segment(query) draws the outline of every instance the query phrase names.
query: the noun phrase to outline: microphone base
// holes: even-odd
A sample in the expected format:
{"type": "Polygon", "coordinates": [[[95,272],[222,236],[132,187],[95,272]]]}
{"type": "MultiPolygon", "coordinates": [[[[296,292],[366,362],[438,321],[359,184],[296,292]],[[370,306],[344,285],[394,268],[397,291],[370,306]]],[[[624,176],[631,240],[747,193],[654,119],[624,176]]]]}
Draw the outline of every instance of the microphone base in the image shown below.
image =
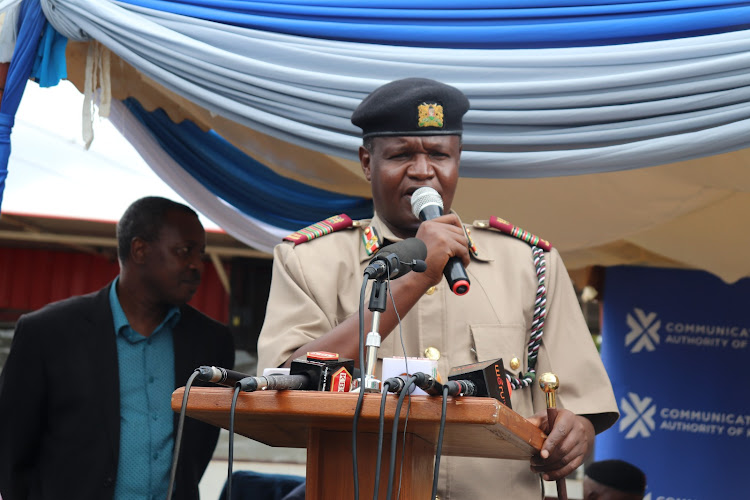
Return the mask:
{"type": "Polygon", "coordinates": [[[378,379],[372,376],[366,375],[364,381],[360,378],[354,379],[352,382],[352,388],[350,392],[360,393],[360,391],[364,391],[366,393],[380,393],[382,390],[382,382],[378,379]]]}

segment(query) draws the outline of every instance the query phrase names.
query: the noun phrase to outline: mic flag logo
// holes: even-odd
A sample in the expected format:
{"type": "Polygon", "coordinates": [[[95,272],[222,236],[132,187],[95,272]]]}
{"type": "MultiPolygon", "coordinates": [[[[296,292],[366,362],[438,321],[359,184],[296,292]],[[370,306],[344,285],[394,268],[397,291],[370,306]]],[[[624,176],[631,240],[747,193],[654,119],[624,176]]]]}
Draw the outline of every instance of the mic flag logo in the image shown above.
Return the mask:
{"type": "Polygon", "coordinates": [[[648,397],[640,398],[637,394],[630,392],[627,397],[623,397],[620,401],[620,407],[622,414],[619,423],[619,432],[628,431],[624,439],[631,439],[639,435],[645,438],[649,437],[656,426],[654,420],[654,416],[657,409],[656,405],[652,403],[652,398],[648,397]]]}
{"type": "Polygon", "coordinates": [[[647,314],[639,308],[634,308],[635,317],[630,314],[626,314],[626,321],[631,330],[625,335],[625,346],[631,346],[630,353],[635,353],[640,352],[644,348],[648,351],[655,351],[655,344],[660,344],[660,338],[658,332],[661,325],[661,321],[657,319],[657,313],[651,313],[647,314]]]}

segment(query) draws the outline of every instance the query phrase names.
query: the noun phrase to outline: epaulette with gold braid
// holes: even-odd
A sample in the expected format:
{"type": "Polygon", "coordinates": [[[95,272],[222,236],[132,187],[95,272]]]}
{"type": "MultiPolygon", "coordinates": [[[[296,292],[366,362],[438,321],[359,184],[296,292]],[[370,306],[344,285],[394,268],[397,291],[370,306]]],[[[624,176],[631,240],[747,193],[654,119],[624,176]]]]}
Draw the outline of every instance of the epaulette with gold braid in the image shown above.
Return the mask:
{"type": "Polygon", "coordinates": [[[549,241],[540,238],[531,233],[511,224],[503,219],[493,216],[489,219],[489,226],[499,230],[504,233],[515,237],[524,241],[533,246],[537,246],[545,251],[550,251],[552,247],[549,241]]]}
{"type": "Polygon", "coordinates": [[[340,214],[328,218],[299,230],[285,237],[284,240],[292,242],[296,245],[310,241],[314,239],[339,230],[353,226],[353,222],[351,218],[345,214],[340,214]]]}

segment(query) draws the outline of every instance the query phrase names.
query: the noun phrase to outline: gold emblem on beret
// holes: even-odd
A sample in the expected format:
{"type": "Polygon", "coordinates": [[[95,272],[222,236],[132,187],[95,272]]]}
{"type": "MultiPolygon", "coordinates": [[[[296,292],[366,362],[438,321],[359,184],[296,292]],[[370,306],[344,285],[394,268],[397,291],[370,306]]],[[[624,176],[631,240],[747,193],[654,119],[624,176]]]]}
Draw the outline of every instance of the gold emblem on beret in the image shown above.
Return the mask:
{"type": "Polygon", "coordinates": [[[418,127],[422,128],[427,127],[432,127],[443,128],[443,109],[442,105],[435,103],[425,103],[418,105],[418,127]]]}

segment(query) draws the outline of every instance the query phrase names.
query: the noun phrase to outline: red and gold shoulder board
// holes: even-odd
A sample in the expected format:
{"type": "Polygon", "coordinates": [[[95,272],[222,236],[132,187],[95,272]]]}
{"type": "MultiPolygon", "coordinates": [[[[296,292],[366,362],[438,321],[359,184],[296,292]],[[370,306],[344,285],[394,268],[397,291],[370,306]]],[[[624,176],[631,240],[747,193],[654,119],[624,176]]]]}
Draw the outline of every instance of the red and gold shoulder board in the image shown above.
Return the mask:
{"type": "Polygon", "coordinates": [[[336,231],[350,227],[354,224],[352,220],[348,215],[340,214],[328,218],[324,220],[297,231],[285,237],[284,240],[294,243],[295,245],[308,242],[314,239],[336,231]]]}
{"type": "Polygon", "coordinates": [[[488,222],[483,223],[504,233],[515,237],[524,241],[533,246],[537,246],[546,251],[550,251],[552,247],[549,241],[540,238],[531,233],[511,224],[507,221],[498,217],[492,216],[488,222]]]}

